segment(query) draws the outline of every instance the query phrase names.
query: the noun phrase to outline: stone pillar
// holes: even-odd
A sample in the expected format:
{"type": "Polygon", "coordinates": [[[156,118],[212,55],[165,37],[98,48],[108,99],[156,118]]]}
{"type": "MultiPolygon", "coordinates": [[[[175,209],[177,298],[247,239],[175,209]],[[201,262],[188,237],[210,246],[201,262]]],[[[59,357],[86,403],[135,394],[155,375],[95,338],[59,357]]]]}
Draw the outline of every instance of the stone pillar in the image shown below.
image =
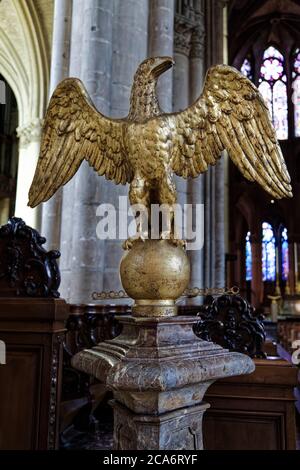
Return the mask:
{"type": "MultiPolygon", "coordinates": [[[[224,235],[225,227],[225,220],[224,216],[225,210],[225,181],[226,159],[224,155],[215,167],[210,167],[205,176],[205,282],[208,287],[224,287],[225,283],[225,239],[224,235]]],[[[207,68],[215,64],[224,63],[223,9],[226,4],[226,0],[205,0],[206,47],[206,64],[207,68]]]]}
{"type": "Polygon", "coordinates": [[[175,63],[173,75],[173,110],[177,112],[185,109],[189,104],[189,87],[190,83],[189,76],[189,59],[190,47],[191,31],[187,30],[186,29],[185,25],[175,18],[174,43],[174,53],[175,63]]]}
{"type": "Polygon", "coordinates": [[[128,116],[130,95],[134,74],[138,66],[147,56],[148,24],[149,9],[148,8],[148,0],[114,0],[113,44],[112,67],[111,94],[111,116],[116,118],[128,116]]]}
{"type": "Polygon", "coordinates": [[[204,231],[204,277],[205,287],[215,287],[215,239],[215,206],[214,202],[215,200],[215,168],[210,166],[209,166],[207,171],[204,175],[205,216],[204,231]]]}
{"type": "MultiPolygon", "coordinates": [[[[189,104],[189,57],[190,47],[191,31],[187,27],[184,20],[181,16],[177,15],[175,16],[174,39],[174,56],[175,62],[173,74],[173,112],[181,111],[187,108],[189,104]]],[[[178,199],[177,200],[182,207],[187,203],[187,193],[188,181],[181,177],[177,177],[175,174],[174,178],[177,190],[178,199]]]]}
{"type": "Polygon", "coordinates": [[[203,14],[199,15],[199,20],[200,24],[198,26],[194,31],[191,38],[190,61],[190,103],[193,103],[199,96],[202,91],[203,84],[204,80],[205,66],[205,32],[204,19],[203,14]]]}
{"type": "Polygon", "coordinates": [[[28,226],[39,229],[41,213],[40,208],[31,209],[27,204],[28,200],[28,192],[32,182],[38,158],[40,145],[41,127],[42,122],[40,118],[35,118],[25,126],[17,128],[17,134],[19,138],[19,146],[18,181],[22,181],[22,184],[18,184],[17,187],[15,211],[15,216],[23,218],[28,226]]]}
{"type": "MultiPolygon", "coordinates": [[[[61,254],[60,262],[61,280],[61,284],[60,291],[63,298],[70,300],[71,267],[73,243],[73,210],[74,206],[75,176],[63,188],[62,206],[63,222],[61,226],[60,248],[61,254]]],[[[69,75],[73,77],[81,77],[81,72],[82,48],[83,30],[82,26],[83,10],[84,5],[82,0],[73,0],[71,24],[70,58],[69,63],[69,75]]]]}
{"type": "MultiPolygon", "coordinates": [[[[194,31],[191,39],[190,62],[190,103],[192,103],[199,97],[201,92],[202,92],[204,67],[204,54],[205,50],[204,41],[204,18],[201,11],[198,17],[198,26],[194,31]]],[[[201,249],[192,251],[190,252],[191,272],[190,286],[204,287],[204,244],[201,249]]],[[[204,175],[200,175],[198,178],[188,180],[188,203],[194,206],[197,204],[204,204],[204,175]]],[[[201,227],[201,228],[205,234],[205,227],[201,227]]],[[[196,298],[194,302],[200,302],[196,298]]],[[[193,230],[195,230],[195,226],[193,226],[193,230]]]]}
{"type": "MultiPolygon", "coordinates": [[[[54,8],[53,29],[52,52],[50,82],[49,99],[60,81],[67,77],[69,72],[69,54],[70,46],[71,24],[72,0],[55,0],[54,8]]],[[[60,249],[61,218],[62,200],[63,189],[61,187],[50,200],[43,204],[42,209],[42,224],[41,233],[47,238],[47,250],[60,249]]]]}
{"type": "Polygon", "coordinates": [[[214,265],[215,274],[214,279],[215,287],[224,287],[225,285],[225,212],[224,202],[225,194],[225,183],[224,179],[225,171],[225,155],[222,155],[222,159],[217,164],[215,168],[215,267],[214,265]]]}
{"type": "Polygon", "coordinates": [[[50,97],[58,83],[69,75],[69,70],[70,46],[71,32],[72,4],[72,0],[55,0],[54,7],[52,42],[52,53],[50,77],[49,96],[50,97]]]}
{"type": "MultiPolygon", "coordinates": [[[[72,33],[70,73],[81,78],[88,90],[96,106],[102,113],[116,117],[126,116],[129,108],[129,99],[134,73],[138,65],[147,55],[148,0],[127,0],[121,1],[90,0],[86,2],[74,2],[73,13],[74,37],[72,33]],[[83,51],[89,51],[89,54],[82,54],[79,61],[81,43],[83,51]],[[78,34],[83,30],[82,37],[78,34]],[[82,29],[82,18],[84,22],[82,29]]],[[[65,221],[61,239],[63,288],[64,295],[73,302],[90,302],[92,291],[109,290],[117,290],[121,288],[119,277],[119,264],[122,253],[121,242],[112,240],[101,241],[96,238],[96,208],[101,203],[113,203],[118,210],[118,196],[127,194],[127,187],[118,186],[100,177],[84,162],[82,166],[71,182],[64,188],[63,209],[67,215],[73,205],[72,216],[65,221]]]]}
{"type": "MultiPolygon", "coordinates": [[[[216,251],[215,269],[216,273],[215,283],[217,287],[224,287],[225,283],[225,262],[226,248],[228,251],[228,168],[229,160],[227,152],[224,152],[220,161],[215,168],[215,185],[217,197],[216,200],[216,224],[215,229],[216,251]]],[[[217,63],[228,63],[227,38],[227,6],[229,2],[228,0],[216,0],[216,25],[215,27],[219,37],[220,37],[217,49],[216,59],[217,63]]]]}
{"type": "MultiPolygon", "coordinates": [[[[201,8],[201,2],[177,2],[176,7],[174,33],[174,49],[175,65],[173,75],[173,111],[181,111],[187,107],[198,98],[202,90],[204,59],[204,19],[203,12],[201,8]]],[[[203,179],[201,176],[195,180],[191,179],[176,178],[176,183],[178,194],[178,202],[182,205],[186,203],[192,204],[203,203],[203,179]]],[[[189,251],[189,256],[191,264],[191,285],[201,287],[203,286],[203,261],[202,250],[189,251]]],[[[195,302],[199,302],[198,298],[195,302]]]]}
{"type": "MultiPolygon", "coordinates": [[[[96,214],[96,209],[101,202],[109,202],[106,197],[107,183],[105,179],[98,176],[89,166],[86,161],[84,162],[64,193],[63,201],[64,213],[69,210],[66,204],[73,206],[71,218],[67,221],[65,229],[62,234],[62,248],[65,252],[63,259],[62,274],[65,278],[62,291],[69,301],[87,303],[91,302],[91,293],[96,290],[100,291],[103,287],[103,275],[105,251],[104,242],[97,239],[96,232],[97,219],[96,214]],[[70,234],[65,234],[68,228],[70,234]]],[[[112,49],[112,29],[113,5],[110,0],[88,0],[75,2],[73,6],[70,72],[77,68],[77,73],[84,83],[95,105],[105,114],[109,115],[110,105],[111,61],[112,49]],[[80,62],[80,70],[78,66],[80,62]]]]}
{"type": "MultiPolygon", "coordinates": [[[[113,44],[111,78],[111,92],[110,113],[111,117],[118,118],[128,116],[130,95],[134,74],[138,66],[147,56],[148,20],[148,0],[114,0],[113,19],[113,36],[112,40],[113,44]]],[[[105,245],[105,259],[103,285],[103,289],[107,291],[113,290],[117,291],[122,289],[119,276],[119,264],[123,253],[121,240],[106,240],[105,245]]],[[[107,191],[103,202],[108,202],[116,207],[118,211],[117,213],[121,214],[119,206],[119,196],[123,196],[127,197],[128,191],[128,185],[124,186],[120,185],[116,186],[113,182],[107,181],[106,184],[107,191]]],[[[103,178],[99,183],[103,185],[103,178]]]]}
{"type": "MultiPolygon", "coordinates": [[[[149,36],[149,56],[173,56],[173,45],[174,23],[174,0],[150,0],[149,36]]],[[[159,78],[157,89],[160,105],[164,112],[172,112],[172,72],[170,69],[159,78]]]]}

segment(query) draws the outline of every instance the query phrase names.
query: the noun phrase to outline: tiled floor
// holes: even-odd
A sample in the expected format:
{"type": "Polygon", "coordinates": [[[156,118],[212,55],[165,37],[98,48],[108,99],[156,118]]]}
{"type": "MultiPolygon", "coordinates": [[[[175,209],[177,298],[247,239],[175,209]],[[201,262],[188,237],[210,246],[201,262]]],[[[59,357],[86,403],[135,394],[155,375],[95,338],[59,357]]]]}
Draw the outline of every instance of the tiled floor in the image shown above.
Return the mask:
{"type": "Polygon", "coordinates": [[[108,425],[103,425],[98,431],[91,433],[81,432],[71,427],[68,432],[65,436],[67,443],[62,444],[61,447],[68,450],[77,450],[81,449],[86,450],[111,450],[113,445],[113,435],[112,422],[108,425]]]}

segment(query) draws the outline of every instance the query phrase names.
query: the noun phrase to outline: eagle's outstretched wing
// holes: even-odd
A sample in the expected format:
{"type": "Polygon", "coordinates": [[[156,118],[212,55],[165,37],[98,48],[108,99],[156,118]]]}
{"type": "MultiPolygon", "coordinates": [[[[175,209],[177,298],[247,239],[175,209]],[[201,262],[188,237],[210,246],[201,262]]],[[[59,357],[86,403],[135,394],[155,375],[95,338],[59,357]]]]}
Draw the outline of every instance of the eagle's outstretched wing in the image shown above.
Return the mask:
{"type": "Polygon", "coordinates": [[[173,122],[172,142],[173,148],[171,164],[174,171],[177,175],[185,177],[195,177],[206,170],[209,164],[214,165],[220,156],[222,150],[226,150],[233,161],[245,177],[251,181],[257,181],[262,187],[276,198],[288,197],[292,195],[289,176],[281,150],[277,141],[275,131],[272,125],[267,107],[261,95],[252,82],[234,68],[222,65],[213,67],[208,71],[202,95],[192,106],[181,112],[168,115],[173,122]]]}
{"type": "Polygon", "coordinates": [[[101,175],[118,183],[124,184],[132,180],[132,172],[128,161],[123,151],[123,131],[124,121],[110,119],[104,116],[95,109],[84,86],[80,80],[73,78],[69,78],[62,81],[55,90],[50,101],[43,126],[41,146],[39,158],[33,181],[29,193],[29,206],[34,207],[40,203],[48,200],[60,187],[68,182],[76,172],[84,159],[101,175]]]}

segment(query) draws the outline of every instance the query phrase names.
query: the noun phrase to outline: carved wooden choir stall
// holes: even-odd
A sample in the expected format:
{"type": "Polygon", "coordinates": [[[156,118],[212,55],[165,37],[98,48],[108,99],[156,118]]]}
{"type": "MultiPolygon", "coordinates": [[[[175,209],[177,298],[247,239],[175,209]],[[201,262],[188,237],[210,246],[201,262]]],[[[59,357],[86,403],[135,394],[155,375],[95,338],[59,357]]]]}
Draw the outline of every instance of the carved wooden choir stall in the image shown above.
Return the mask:
{"type": "Polygon", "coordinates": [[[287,361],[279,357],[268,357],[264,351],[265,342],[265,336],[262,318],[258,318],[253,315],[253,310],[246,301],[239,296],[222,296],[216,299],[206,299],[204,306],[200,307],[200,321],[197,327],[197,332],[203,339],[215,341],[227,348],[244,352],[252,357],[255,363],[255,370],[252,374],[223,379],[213,384],[206,393],[206,400],[210,403],[211,407],[204,417],[204,444],[206,449],[235,450],[291,450],[296,449],[296,418],[294,389],[297,384],[298,369],[287,361]]]}
{"type": "Polygon", "coordinates": [[[60,254],[55,251],[46,252],[43,247],[45,239],[18,218],[11,218],[7,225],[0,227],[0,339],[6,343],[6,364],[0,365],[0,449],[16,450],[21,449],[53,449],[58,447],[58,421],[61,386],[62,362],[62,353],[65,329],[65,321],[68,316],[68,308],[66,302],[59,298],[58,290],[60,277],[56,260],[60,254]]]}

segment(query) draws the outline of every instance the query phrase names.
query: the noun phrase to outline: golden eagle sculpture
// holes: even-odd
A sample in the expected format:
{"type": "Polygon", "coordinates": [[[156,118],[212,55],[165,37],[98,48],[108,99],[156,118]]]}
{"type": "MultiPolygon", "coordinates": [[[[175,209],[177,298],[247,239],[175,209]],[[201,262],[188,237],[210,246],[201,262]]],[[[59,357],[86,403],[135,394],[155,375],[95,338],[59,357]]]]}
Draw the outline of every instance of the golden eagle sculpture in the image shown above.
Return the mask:
{"type": "Polygon", "coordinates": [[[144,204],[149,210],[152,203],[172,205],[176,202],[176,189],[173,179],[174,173],[182,177],[196,177],[207,170],[209,165],[214,165],[225,149],[243,175],[250,181],[256,181],[275,198],[292,197],[290,178],[272,125],[267,107],[261,95],[252,82],[232,67],[220,65],[210,68],[207,73],[202,94],[190,107],[178,113],[162,113],[156,94],[156,85],[159,76],[174,64],[171,57],[157,57],[148,59],[141,63],[135,74],[131,94],[129,115],[123,119],[111,119],[101,114],[94,106],[82,82],[75,78],[67,78],[58,85],[51,98],[44,122],[40,154],[34,178],[29,193],[29,205],[33,207],[48,200],[60,187],[68,182],[77,171],[85,158],[95,171],[118,184],[130,184],[129,199],[131,204],[144,204]]]}

